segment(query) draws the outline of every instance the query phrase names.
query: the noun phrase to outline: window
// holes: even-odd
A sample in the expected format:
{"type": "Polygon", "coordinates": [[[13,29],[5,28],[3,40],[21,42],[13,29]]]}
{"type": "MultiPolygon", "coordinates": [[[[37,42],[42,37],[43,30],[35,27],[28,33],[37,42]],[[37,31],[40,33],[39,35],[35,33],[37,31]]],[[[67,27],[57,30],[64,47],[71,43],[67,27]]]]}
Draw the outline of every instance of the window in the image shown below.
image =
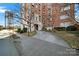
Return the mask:
{"type": "Polygon", "coordinates": [[[65,11],[70,9],[70,5],[66,6],[61,8],[61,12],[65,11]]]}
{"type": "Polygon", "coordinates": [[[59,17],[61,18],[59,19],[66,19],[70,16],[65,15],[63,15],[59,17]]]}
{"type": "Polygon", "coordinates": [[[34,3],[31,4],[34,5],[34,3]]]}
{"type": "Polygon", "coordinates": [[[70,5],[69,5],[65,7],[64,10],[69,10],[70,9],[70,5]]]}
{"type": "Polygon", "coordinates": [[[36,7],[37,8],[38,8],[37,4],[36,7]]]}
{"type": "Polygon", "coordinates": [[[25,3],[22,3],[22,6],[25,6],[25,3]]]}
{"type": "Polygon", "coordinates": [[[33,7],[35,6],[33,5],[32,5],[33,7]]]}
{"type": "Polygon", "coordinates": [[[37,21],[37,16],[36,19],[37,21]]]}

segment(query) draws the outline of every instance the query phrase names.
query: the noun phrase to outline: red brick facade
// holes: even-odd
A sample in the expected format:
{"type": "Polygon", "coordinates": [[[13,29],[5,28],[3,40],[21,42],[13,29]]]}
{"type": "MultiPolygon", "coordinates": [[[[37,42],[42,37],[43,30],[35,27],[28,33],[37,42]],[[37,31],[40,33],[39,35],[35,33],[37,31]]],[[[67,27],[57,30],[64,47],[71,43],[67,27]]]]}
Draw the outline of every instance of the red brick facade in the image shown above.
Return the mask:
{"type": "Polygon", "coordinates": [[[60,20],[61,22],[60,17],[60,4],[52,4],[52,22],[54,27],[58,27],[60,24],[60,20]]]}
{"type": "MultiPolygon", "coordinates": [[[[69,22],[74,23],[74,4],[66,4],[52,3],[51,4],[49,3],[50,4],[44,3],[31,3],[30,5],[29,3],[30,6],[27,5],[29,4],[26,4],[27,9],[26,7],[26,10],[30,7],[32,15],[33,17],[34,13],[35,13],[39,15],[39,22],[40,20],[43,25],[43,27],[59,27],[62,22],[64,23],[65,22],[69,22]],[[60,17],[61,16],[64,15],[70,16],[64,20],[61,20],[60,17]],[[63,10],[64,9],[68,8],[65,6],[69,6],[70,9],[66,10],[63,10]],[[64,11],[61,12],[61,9],[64,11]],[[66,7],[66,8],[65,8],[65,7],[66,7]]],[[[34,17],[33,19],[35,19],[34,17]]],[[[26,14],[26,16],[27,16],[27,15],[26,14]]]]}

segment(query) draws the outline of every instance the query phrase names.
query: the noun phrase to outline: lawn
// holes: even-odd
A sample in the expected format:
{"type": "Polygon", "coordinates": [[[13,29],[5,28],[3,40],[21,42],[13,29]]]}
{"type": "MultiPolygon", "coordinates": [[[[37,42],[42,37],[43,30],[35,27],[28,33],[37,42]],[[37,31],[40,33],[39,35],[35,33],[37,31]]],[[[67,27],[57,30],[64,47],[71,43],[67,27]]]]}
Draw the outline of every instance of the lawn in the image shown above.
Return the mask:
{"type": "Polygon", "coordinates": [[[69,33],[76,35],[78,38],[79,36],[79,31],[70,31],[69,33]]]}
{"type": "Polygon", "coordinates": [[[55,31],[56,34],[61,37],[66,41],[67,41],[68,44],[73,48],[79,49],[79,31],[55,31]]]}

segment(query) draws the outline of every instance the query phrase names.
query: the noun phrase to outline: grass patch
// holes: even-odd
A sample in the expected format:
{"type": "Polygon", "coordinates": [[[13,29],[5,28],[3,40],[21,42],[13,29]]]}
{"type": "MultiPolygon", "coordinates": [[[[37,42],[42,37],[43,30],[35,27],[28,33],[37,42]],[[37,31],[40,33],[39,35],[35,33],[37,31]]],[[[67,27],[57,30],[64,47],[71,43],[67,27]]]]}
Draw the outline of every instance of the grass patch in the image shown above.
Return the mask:
{"type": "Polygon", "coordinates": [[[79,37],[78,37],[74,35],[79,33],[78,32],[68,31],[69,32],[63,31],[56,31],[54,32],[58,34],[57,35],[61,37],[66,41],[67,41],[68,44],[73,48],[79,49],[79,37]]]}
{"type": "Polygon", "coordinates": [[[79,37],[79,31],[69,31],[69,33],[73,34],[78,37],[79,37]]]}

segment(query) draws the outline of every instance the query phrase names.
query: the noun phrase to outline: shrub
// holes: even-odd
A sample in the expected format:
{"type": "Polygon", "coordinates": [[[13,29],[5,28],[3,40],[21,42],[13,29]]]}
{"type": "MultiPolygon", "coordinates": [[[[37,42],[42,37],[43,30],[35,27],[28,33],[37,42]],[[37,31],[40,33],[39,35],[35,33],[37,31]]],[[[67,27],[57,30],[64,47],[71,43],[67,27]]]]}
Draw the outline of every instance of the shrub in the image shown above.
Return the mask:
{"type": "Polygon", "coordinates": [[[22,33],[27,32],[27,28],[23,28],[23,30],[20,29],[22,28],[18,28],[17,32],[20,33],[22,33]]]}
{"type": "Polygon", "coordinates": [[[24,33],[22,29],[20,32],[20,33],[24,33]]]}
{"type": "Polygon", "coordinates": [[[22,31],[21,28],[18,28],[17,31],[19,33],[23,32],[22,31]]]}
{"type": "Polygon", "coordinates": [[[65,27],[55,27],[54,29],[58,30],[59,31],[64,31],[65,29],[65,27]]]}
{"type": "Polygon", "coordinates": [[[69,26],[65,29],[68,31],[76,31],[78,29],[74,26],[69,26]]]}
{"type": "Polygon", "coordinates": [[[46,29],[44,28],[43,26],[42,30],[46,29]]]}
{"type": "Polygon", "coordinates": [[[27,28],[23,28],[23,32],[27,32],[27,28]]]}
{"type": "Polygon", "coordinates": [[[44,31],[48,30],[44,27],[41,29],[44,31]]]}

